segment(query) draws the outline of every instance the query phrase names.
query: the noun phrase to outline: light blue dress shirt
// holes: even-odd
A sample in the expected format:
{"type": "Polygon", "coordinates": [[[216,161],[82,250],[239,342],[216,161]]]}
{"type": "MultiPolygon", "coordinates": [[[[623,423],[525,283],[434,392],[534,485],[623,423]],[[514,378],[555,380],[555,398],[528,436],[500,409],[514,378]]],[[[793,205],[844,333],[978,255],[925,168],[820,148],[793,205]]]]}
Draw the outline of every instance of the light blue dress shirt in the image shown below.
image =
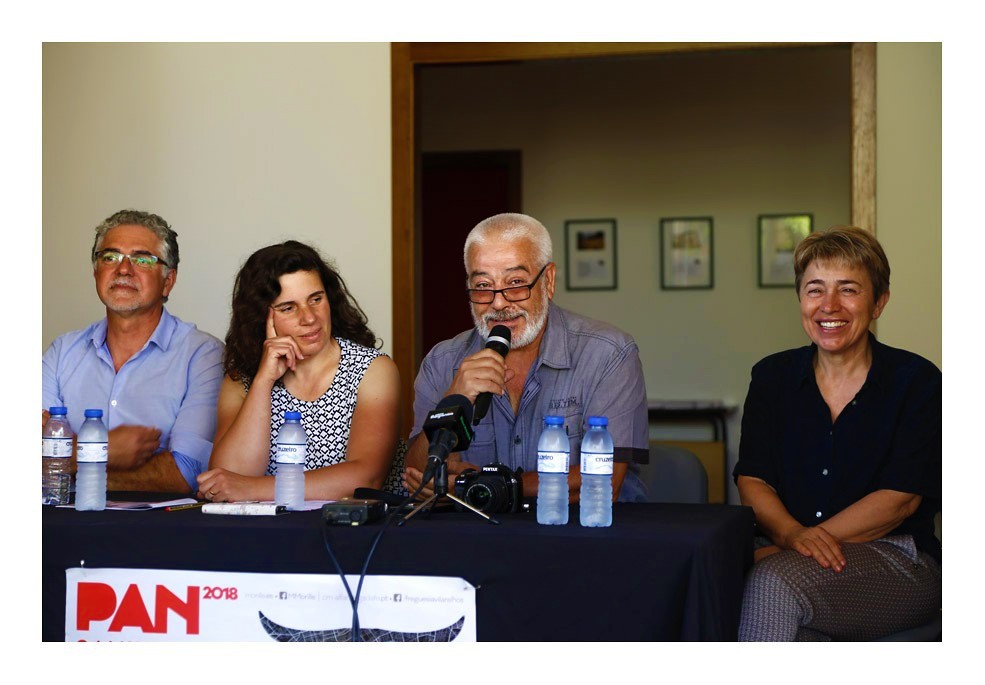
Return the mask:
{"type": "Polygon", "coordinates": [[[110,430],[122,425],[153,426],[161,431],[159,451],[170,450],[182,475],[193,489],[197,487],[196,476],[208,467],[216,425],[217,398],[223,375],[222,364],[223,345],[218,339],[171,315],[165,308],[158,326],[146,344],[116,372],[106,341],[107,323],[105,318],[84,329],[62,335],[49,346],[42,358],[42,409],[65,405],[73,430],[77,433],[83,422],[85,409],[102,409],[104,422],[110,430]]]}

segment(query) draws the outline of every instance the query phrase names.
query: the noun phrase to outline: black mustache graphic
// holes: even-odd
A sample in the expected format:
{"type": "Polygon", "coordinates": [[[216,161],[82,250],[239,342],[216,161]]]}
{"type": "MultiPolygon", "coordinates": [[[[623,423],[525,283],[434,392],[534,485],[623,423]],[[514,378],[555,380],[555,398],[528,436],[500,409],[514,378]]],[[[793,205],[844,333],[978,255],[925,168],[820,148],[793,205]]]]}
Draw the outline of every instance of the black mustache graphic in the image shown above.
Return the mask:
{"type": "MultiPolygon", "coordinates": [[[[360,628],[360,639],[364,642],[449,642],[455,639],[461,631],[464,621],[464,616],[453,624],[435,631],[415,632],[400,632],[371,628],[360,628]]],[[[259,611],[259,619],[266,632],[275,640],[281,642],[351,642],[352,629],[308,630],[290,628],[276,624],[259,611]]]]}

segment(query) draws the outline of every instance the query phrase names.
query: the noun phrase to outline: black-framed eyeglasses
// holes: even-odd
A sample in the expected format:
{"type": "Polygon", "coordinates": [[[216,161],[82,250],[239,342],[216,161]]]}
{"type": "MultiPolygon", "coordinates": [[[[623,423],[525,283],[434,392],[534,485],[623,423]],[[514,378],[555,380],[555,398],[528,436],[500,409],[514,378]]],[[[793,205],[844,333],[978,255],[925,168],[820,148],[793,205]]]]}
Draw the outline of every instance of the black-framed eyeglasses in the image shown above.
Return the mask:
{"type": "Polygon", "coordinates": [[[168,267],[170,266],[162,259],[150,253],[144,252],[135,252],[128,255],[122,253],[116,250],[106,249],[96,253],[94,261],[97,265],[104,266],[114,266],[120,264],[124,258],[127,258],[133,267],[145,270],[149,270],[158,264],[168,267]]]}
{"type": "Polygon", "coordinates": [[[547,263],[541,269],[531,283],[524,285],[498,289],[467,289],[467,291],[470,302],[477,304],[489,304],[493,302],[497,294],[501,294],[508,302],[517,302],[526,300],[530,298],[532,289],[536,284],[550,262],[547,263]]]}

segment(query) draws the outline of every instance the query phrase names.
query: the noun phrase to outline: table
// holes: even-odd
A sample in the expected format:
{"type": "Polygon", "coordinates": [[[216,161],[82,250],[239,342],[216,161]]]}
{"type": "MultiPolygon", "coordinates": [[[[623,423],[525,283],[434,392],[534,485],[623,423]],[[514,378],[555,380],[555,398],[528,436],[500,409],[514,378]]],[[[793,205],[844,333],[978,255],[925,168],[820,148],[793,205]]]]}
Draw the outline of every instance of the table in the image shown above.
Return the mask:
{"type": "MultiPolygon", "coordinates": [[[[609,641],[736,640],[744,573],[752,564],[753,515],[750,508],[725,505],[655,504],[615,504],[612,528],[594,529],[578,526],[578,508],[573,505],[568,526],[538,526],[532,512],[499,515],[501,525],[490,525],[469,512],[441,511],[415,517],[401,527],[390,525],[382,537],[369,568],[369,574],[460,576],[476,587],[477,637],[480,641],[609,641]]],[[[66,569],[80,566],[169,569],[279,573],[336,573],[324,545],[324,531],[345,573],[358,573],[381,523],[355,527],[324,526],[319,510],[275,516],[215,516],[197,509],[169,512],[161,510],[84,512],[44,507],[42,518],[42,640],[64,641],[66,569]]]]}

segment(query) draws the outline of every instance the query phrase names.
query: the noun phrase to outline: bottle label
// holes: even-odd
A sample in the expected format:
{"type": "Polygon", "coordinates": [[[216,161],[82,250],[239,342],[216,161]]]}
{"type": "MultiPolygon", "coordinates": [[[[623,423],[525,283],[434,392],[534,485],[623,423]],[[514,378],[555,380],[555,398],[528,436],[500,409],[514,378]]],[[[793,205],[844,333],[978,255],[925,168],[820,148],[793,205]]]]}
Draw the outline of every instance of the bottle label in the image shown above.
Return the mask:
{"type": "Polygon", "coordinates": [[[304,464],[306,457],[306,444],[278,444],[276,454],[276,462],[287,464],[304,464]]]}
{"type": "Polygon", "coordinates": [[[612,453],[591,453],[581,452],[581,473],[587,475],[612,475],[613,471],[614,459],[612,453]]]}
{"type": "Polygon", "coordinates": [[[57,437],[59,438],[42,438],[42,458],[70,458],[72,455],[73,442],[71,438],[57,437]]]}
{"type": "Polygon", "coordinates": [[[77,463],[92,463],[107,462],[108,458],[108,442],[78,442],[77,447],[77,463]]]}
{"type": "Polygon", "coordinates": [[[548,451],[538,451],[537,470],[542,473],[568,473],[568,453],[557,451],[552,452],[548,451]]]}

